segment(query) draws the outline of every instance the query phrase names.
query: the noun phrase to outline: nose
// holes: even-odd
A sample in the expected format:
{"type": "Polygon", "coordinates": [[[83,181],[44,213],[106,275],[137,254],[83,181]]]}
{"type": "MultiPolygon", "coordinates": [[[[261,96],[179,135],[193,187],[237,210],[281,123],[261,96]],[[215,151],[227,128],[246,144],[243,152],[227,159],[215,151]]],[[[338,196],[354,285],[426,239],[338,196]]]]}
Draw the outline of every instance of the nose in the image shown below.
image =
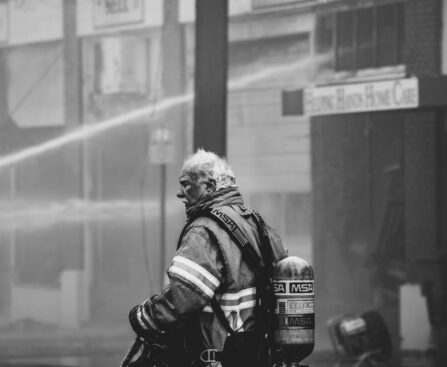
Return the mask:
{"type": "Polygon", "coordinates": [[[176,193],[177,198],[181,199],[185,197],[185,196],[182,189],[180,189],[182,188],[178,189],[177,194],[176,193]]]}

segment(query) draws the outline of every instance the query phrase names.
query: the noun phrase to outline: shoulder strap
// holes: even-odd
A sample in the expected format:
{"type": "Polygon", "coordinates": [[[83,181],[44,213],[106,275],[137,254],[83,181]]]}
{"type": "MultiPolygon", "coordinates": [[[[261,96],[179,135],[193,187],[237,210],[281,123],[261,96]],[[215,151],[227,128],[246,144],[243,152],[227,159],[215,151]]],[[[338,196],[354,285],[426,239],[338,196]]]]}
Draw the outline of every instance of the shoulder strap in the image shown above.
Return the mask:
{"type": "MultiPolygon", "coordinates": [[[[260,286],[262,287],[260,280],[263,274],[267,275],[270,274],[273,266],[273,259],[272,250],[268,241],[264,223],[261,217],[255,211],[250,211],[257,227],[259,238],[261,243],[259,247],[261,254],[266,266],[261,266],[261,259],[250,242],[247,238],[244,233],[230,216],[225,208],[214,208],[214,209],[202,212],[201,215],[209,218],[213,220],[228,233],[230,237],[240,249],[244,258],[252,269],[255,271],[257,294],[257,304],[260,304],[260,286]]],[[[231,334],[235,333],[231,327],[220,305],[214,296],[211,301],[211,307],[220,321],[227,331],[231,334]]],[[[230,210],[234,212],[231,208],[230,210]]]]}
{"type": "Polygon", "coordinates": [[[262,271],[261,259],[243,232],[238,226],[234,220],[227,214],[223,208],[214,208],[214,209],[202,212],[201,215],[207,217],[213,220],[223,229],[228,233],[230,237],[236,244],[240,249],[245,259],[251,268],[256,272],[262,271]]]}

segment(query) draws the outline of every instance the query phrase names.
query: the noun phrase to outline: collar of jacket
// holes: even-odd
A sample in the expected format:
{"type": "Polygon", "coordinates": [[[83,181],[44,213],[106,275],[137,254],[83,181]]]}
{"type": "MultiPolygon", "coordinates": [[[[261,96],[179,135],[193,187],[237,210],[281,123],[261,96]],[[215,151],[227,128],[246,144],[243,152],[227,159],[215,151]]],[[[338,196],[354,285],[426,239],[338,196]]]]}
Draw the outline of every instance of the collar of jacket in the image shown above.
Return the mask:
{"type": "Polygon", "coordinates": [[[186,213],[189,222],[199,216],[201,211],[217,207],[229,205],[244,205],[243,200],[238,188],[234,187],[230,187],[215,191],[200,201],[195,205],[191,207],[187,208],[186,213]]]}

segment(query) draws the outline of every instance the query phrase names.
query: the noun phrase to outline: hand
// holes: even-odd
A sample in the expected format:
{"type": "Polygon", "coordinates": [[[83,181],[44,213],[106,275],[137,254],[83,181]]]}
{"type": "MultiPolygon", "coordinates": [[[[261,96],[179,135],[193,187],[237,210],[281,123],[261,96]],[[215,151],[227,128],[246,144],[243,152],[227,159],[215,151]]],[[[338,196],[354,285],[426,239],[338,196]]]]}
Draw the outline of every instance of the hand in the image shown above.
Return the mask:
{"type": "Polygon", "coordinates": [[[143,319],[142,307],[145,307],[142,305],[137,305],[130,310],[129,315],[129,321],[132,328],[135,333],[140,337],[144,339],[145,343],[151,344],[158,340],[159,334],[155,330],[151,329],[143,319]]]}

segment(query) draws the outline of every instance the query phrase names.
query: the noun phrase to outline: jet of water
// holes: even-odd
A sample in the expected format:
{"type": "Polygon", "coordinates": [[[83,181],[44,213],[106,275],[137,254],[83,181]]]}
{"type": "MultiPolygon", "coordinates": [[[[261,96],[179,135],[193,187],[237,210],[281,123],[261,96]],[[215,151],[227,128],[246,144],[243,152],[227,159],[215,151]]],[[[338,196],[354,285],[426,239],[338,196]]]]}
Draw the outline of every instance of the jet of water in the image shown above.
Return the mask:
{"type": "Polygon", "coordinates": [[[140,109],[134,110],[107,120],[93,124],[85,125],[77,129],[45,142],[22,150],[18,152],[0,158],[0,168],[6,167],[24,160],[30,158],[34,157],[53,150],[79,140],[87,139],[114,128],[133,122],[137,122],[143,117],[166,110],[181,104],[186,103],[192,100],[194,94],[187,94],[165,99],[159,102],[140,109]]]}
{"type": "MultiPolygon", "coordinates": [[[[192,92],[183,95],[167,98],[159,102],[146,107],[128,112],[113,118],[92,124],[86,125],[40,144],[26,148],[22,150],[0,158],[0,169],[56,149],[76,141],[89,139],[99,134],[128,123],[137,122],[143,118],[158,112],[168,110],[182,104],[187,103],[192,101],[194,96],[192,92]]],[[[284,65],[273,66],[246,76],[228,82],[228,86],[229,90],[235,90],[243,88],[250,84],[282,73],[289,72],[295,69],[301,69],[315,62],[315,58],[310,56],[295,63],[284,65]]]]}

